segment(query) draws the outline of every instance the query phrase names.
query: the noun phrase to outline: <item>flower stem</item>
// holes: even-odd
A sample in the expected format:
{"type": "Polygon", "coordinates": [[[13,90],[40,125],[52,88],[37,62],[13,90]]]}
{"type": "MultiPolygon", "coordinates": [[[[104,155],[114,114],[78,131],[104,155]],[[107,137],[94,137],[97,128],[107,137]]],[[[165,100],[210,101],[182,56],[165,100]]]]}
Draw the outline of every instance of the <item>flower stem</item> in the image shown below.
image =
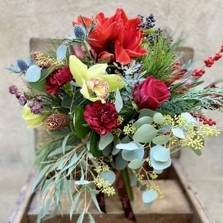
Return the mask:
{"type": "Polygon", "coordinates": [[[134,199],[133,192],[132,188],[130,184],[130,180],[128,170],[127,168],[124,169],[119,172],[121,172],[121,176],[125,186],[126,191],[128,195],[128,197],[132,202],[134,199]]]}

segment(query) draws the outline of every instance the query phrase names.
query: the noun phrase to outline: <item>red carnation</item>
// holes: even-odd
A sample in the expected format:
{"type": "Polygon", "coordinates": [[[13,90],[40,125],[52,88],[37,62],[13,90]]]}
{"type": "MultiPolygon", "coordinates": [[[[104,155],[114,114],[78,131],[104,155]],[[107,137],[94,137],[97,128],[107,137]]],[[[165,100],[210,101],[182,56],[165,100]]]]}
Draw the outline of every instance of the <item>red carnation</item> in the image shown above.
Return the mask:
{"type": "Polygon", "coordinates": [[[46,89],[49,94],[55,94],[68,82],[72,80],[72,75],[70,71],[69,66],[66,66],[66,67],[55,70],[46,80],[46,89]]]}
{"type": "MultiPolygon", "coordinates": [[[[89,35],[90,45],[94,50],[97,54],[99,60],[114,60],[122,64],[126,64],[130,63],[132,58],[137,58],[146,54],[147,53],[146,49],[142,48],[141,45],[144,37],[141,30],[138,27],[141,22],[141,18],[128,19],[125,13],[122,9],[117,9],[115,15],[109,18],[105,17],[104,13],[98,13],[95,19],[96,25],[92,33],[89,35]]],[[[73,25],[77,24],[81,24],[83,20],[88,27],[94,22],[90,18],[84,17],[80,18],[79,16],[77,23],[74,22],[73,25]]]]}
{"type": "Polygon", "coordinates": [[[137,85],[135,87],[133,95],[134,100],[140,109],[146,108],[155,109],[159,108],[170,96],[170,93],[167,87],[164,83],[163,81],[155,79],[153,76],[148,76],[144,81],[137,85]]]}
{"type": "Polygon", "coordinates": [[[120,124],[117,120],[119,115],[115,108],[115,105],[112,103],[101,103],[101,101],[97,101],[93,103],[87,105],[84,112],[84,117],[85,121],[89,124],[90,128],[95,131],[101,135],[103,135],[111,131],[120,125],[120,124]]]}

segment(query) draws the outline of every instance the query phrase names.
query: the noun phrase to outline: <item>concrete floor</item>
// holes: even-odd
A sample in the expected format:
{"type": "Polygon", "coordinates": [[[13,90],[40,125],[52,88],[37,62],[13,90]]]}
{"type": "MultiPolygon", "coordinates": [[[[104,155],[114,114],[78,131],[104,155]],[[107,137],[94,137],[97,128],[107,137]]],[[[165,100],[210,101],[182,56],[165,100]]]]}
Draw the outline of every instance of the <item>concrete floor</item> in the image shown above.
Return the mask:
{"type": "MultiPolygon", "coordinates": [[[[8,94],[8,86],[15,82],[19,84],[20,78],[13,74],[9,74],[5,68],[12,63],[15,63],[17,58],[27,58],[29,50],[29,40],[31,37],[54,38],[61,38],[72,32],[71,22],[80,14],[89,16],[103,10],[107,15],[112,15],[117,7],[123,7],[131,18],[139,13],[145,15],[153,13],[157,19],[157,25],[166,29],[175,36],[179,36],[183,31],[186,37],[184,45],[195,48],[195,60],[201,61],[205,58],[215,53],[223,43],[223,5],[222,0],[203,1],[195,0],[181,1],[173,0],[165,1],[141,0],[137,1],[131,0],[115,0],[111,1],[95,0],[47,0],[49,1],[41,0],[36,1],[32,0],[0,0],[0,68],[1,72],[0,79],[0,176],[0,223],[6,222],[28,173],[32,168],[32,164],[34,157],[34,144],[33,131],[27,128],[21,117],[21,108],[14,97],[8,94]]],[[[205,148],[201,157],[197,157],[190,151],[185,150],[182,154],[181,161],[198,193],[211,215],[217,223],[223,223],[223,152],[222,148],[223,140],[222,135],[214,139],[207,140],[205,148]]],[[[206,75],[206,80],[209,82],[218,78],[222,78],[223,61],[219,61],[215,67],[206,75]]],[[[213,116],[218,120],[219,126],[223,131],[222,119],[223,114],[215,113],[213,116]]]]}

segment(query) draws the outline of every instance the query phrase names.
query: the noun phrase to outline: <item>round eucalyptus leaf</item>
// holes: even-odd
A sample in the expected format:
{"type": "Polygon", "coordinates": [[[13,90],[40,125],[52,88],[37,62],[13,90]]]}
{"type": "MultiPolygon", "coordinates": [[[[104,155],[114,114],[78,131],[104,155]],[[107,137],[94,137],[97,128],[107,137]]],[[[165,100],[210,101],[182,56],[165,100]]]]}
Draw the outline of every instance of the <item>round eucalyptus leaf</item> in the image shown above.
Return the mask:
{"type": "Polygon", "coordinates": [[[170,153],[169,149],[167,149],[163,147],[164,148],[157,148],[155,152],[154,150],[153,158],[157,161],[162,162],[167,162],[170,158],[170,153]]]}
{"type": "Polygon", "coordinates": [[[100,173],[100,177],[106,181],[107,181],[111,184],[113,184],[115,182],[116,178],[116,176],[114,172],[110,170],[108,171],[104,171],[100,173]]]}
{"type": "Polygon", "coordinates": [[[137,142],[144,143],[148,143],[152,141],[154,137],[156,137],[158,131],[151,125],[149,124],[145,124],[143,125],[139,128],[137,130],[134,134],[133,136],[133,140],[137,142]]]}
{"type": "Polygon", "coordinates": [[[122,158],[122,157],[121,153],[118,153],[115,158],[115,162],[114,165],[117,170],[123,170],[128,164],[128,162],[122,158]]]}
{"type": "Polygon", "coordinates": [[[35,65],[31,65],[27,70],[25,74],[25,80],[28,82],[37,82],[41,77],[41,68],[39,66],[35,65]]]}
{"type": "Polygon", "coordinates": [[[60,45],[57,49],[56,53],[57,57],[57,60],[63,60],[66,56],[67,50],[67,46],[62,44],[63,45],[60,45]]]}
{"type": "Polygon", "coordinates": [[[163,124],[165,120],[164,116],[160,113],[155,113],[153,117],[153,121],[158,124],[163,124]]]}
{"type": "Polygon", "coordinates": [[[140,118],[139,119],[131,125],[135,126],[134,127],[138,129],[139,128],[144,124],[150,124],[154,121],[153,120],[151,117],[147,116],[144,116],[140,118]]]}
{"type": "Polygon", "coordinates": [[[135,150],[142,146],[141,144],[131,141],[132,142],[124,143],[120,143],[116,145],[116,148],[120,150],[120,149],[132,151],[133,150],[135,150]]]}
{"type": "Polygon", "coordinates": [[[136,186],[137,182],[137,178],[135,174],[133,174],[132,176],[131,174],[130,180],[130,184],[132,187],[136,186]]]}
{"type": "Polygon", "coordinates": [[[177,127],[178,128],[173,128],[172,131],[174,135],[175,136],[179,138],[184,139],[185,138],[184,133],[184,132],[181,128],[177,127]]]}
{"type": "Polygon", "coordinates": [[[142,199],[145,204],[153,202],[158,196],[157,192],[155,190],[151,189],[149,190],[143,191],[142,194],[142,199]]]}
{"type": "Polygon", "coordinates": [[[144,150],[142,147],[141,149],[137,149],[132,151],[124,150],[122,151],[122,155],[123,159],[127,161],[131,161],[136,159],[137,160],[142,160],[144,155],[144,150]]]}
{"type": "Polygon", "coordinates": [[[170,137],[171,136],[167,136],[163,135],[161,136],[157,136],[154,138],[153,138],[152,142],[155,144],[163,145],[167,143],[169,141],[170,137]]]}
{"type": "Polygon", "coordinates": [[[143,165],[143,161],[139,160],[135,160],[137,159],[133,160],[128,164],[128,167],[131,169],[135,169],[133,170],[138,169],[143,165]]]}
{"type": "Polygon", "coordinates": [[[186,112],[182,113],[181,116],[185,118],[187,122],[196,124],[197,122],[196,118],[191,115],[190,113],[186,112]]]}

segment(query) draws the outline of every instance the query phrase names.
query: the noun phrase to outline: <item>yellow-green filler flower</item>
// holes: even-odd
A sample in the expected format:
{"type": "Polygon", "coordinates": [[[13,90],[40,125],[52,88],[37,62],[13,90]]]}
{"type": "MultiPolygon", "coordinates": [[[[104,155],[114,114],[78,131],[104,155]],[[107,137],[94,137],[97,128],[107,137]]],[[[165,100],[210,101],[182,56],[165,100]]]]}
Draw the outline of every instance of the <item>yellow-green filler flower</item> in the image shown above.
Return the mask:
{"type": "Polygon", "coordinates": [[[100,100],[105,103],[105,99],[109,96],[109,92],[114,92],[118,89],[121,89],[124,85],[124,84],[120,76],[113,74],[106,74],[106,72],[107,64],[98,64],[94,65],[89,68],[83,63],[74,55],[71,55],[69,61],[70,70],[77,84],[82,88],[80,91],[85,98],[90,100],[91,101],[95,101],[100,100]]]}
{"type": "Polygon", "coordinates": [[[33,114],[30,109],[28,105],[26,104],[24,107],[23,113],[23,117],[26,122],[27,126],[30,128],[34,128],[38,127],[42,125],[47,116],[46,115],[38,114],[33,114]]]}

